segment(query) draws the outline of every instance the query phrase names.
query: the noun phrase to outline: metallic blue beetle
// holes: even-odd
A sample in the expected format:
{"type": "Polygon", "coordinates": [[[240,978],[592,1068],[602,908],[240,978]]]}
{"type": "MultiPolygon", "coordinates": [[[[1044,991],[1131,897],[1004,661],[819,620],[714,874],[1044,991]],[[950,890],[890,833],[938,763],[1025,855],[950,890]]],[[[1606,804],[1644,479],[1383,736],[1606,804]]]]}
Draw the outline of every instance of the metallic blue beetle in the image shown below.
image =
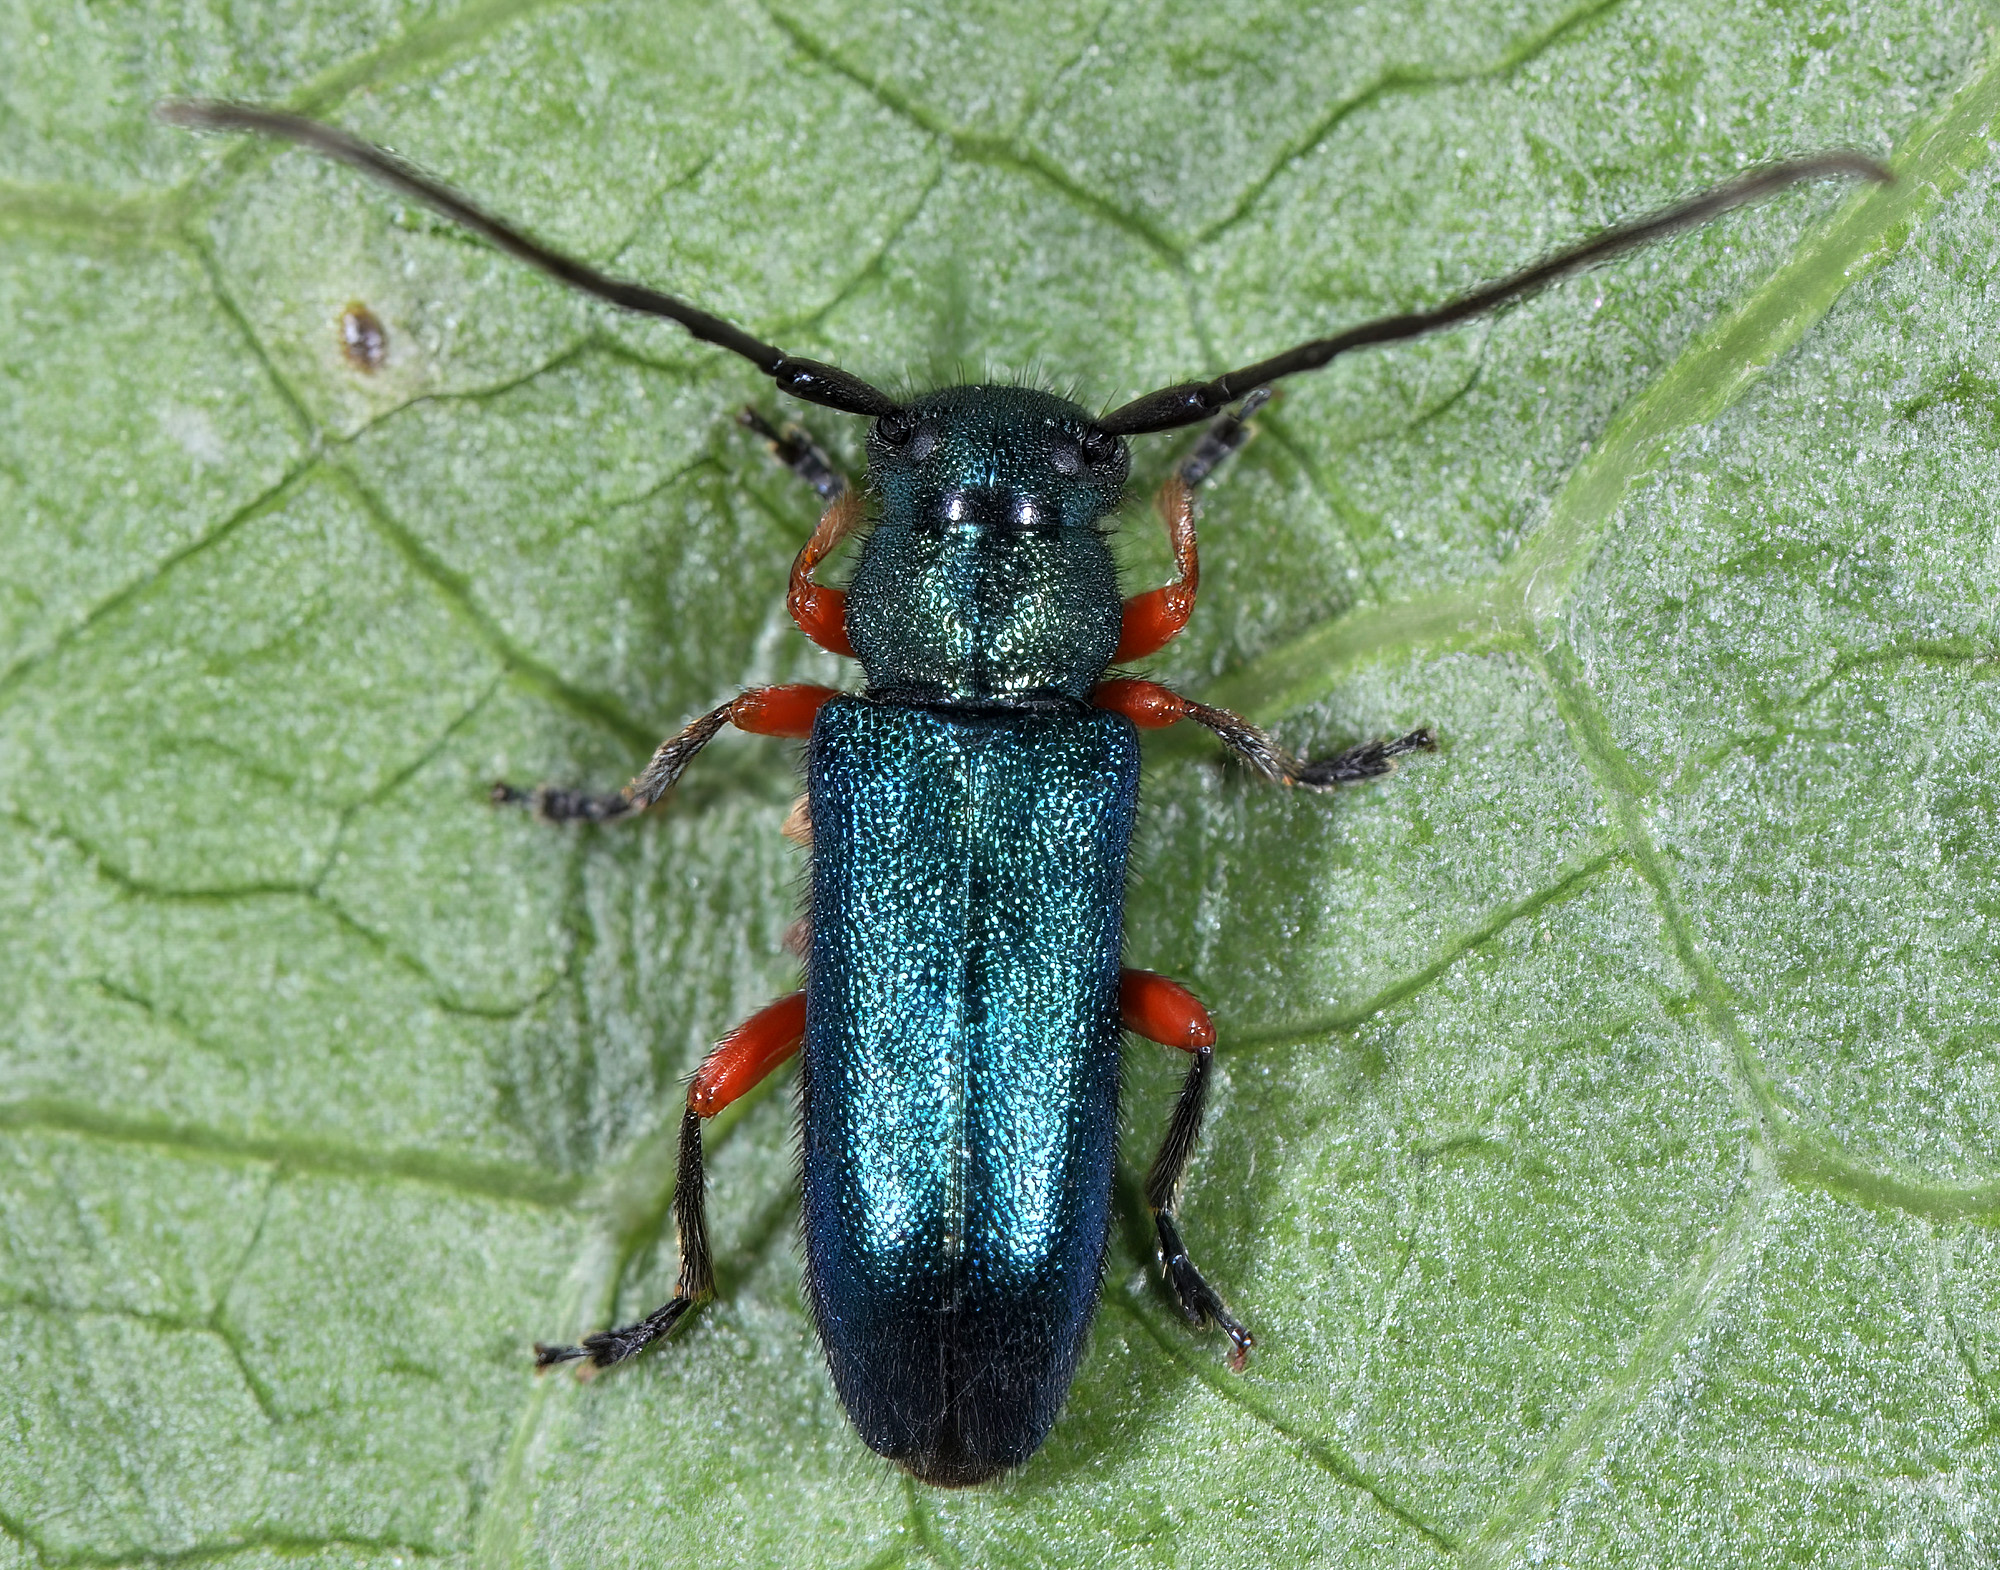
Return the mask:
{"type": "Polygon", "coordinates": [[[751,690],[668,739],[625,792],[494,789],[554,820],[612,821],[652,807],[723,726],[804,738],[812,876],[806,985],[727,1036],[697,1071],[683,1120],[675,1202],[682,1265],[674,1298],[643,1321],[568,1345],[537,1346],[538,1365],[620,1362],[665,1333],[714,1289],[705,1228],[700,1124],[799,1050],[806,1289],[839,1396],[867,1444],[931,1484],[967,1486],[1029,1459],[1061,1411],[1100,1290],[1110,1225],[1121,1027],[1188,1051],[1193,1060],[1145,1191],[1168,1284],[1191,1323],[1220,1326],[1239,1369],[1253,1340],[1189,1259],[1174,1218],[1175,1197],[1198,1135],[1215,1031],[1198,1002],[1165,977],[1120,968],[1123,890],[1140,773],[1136,728],[1194,719],[1265,779],[1318,791],[1386,773],[1396,756],[1433,745],[1426,729],[1303,763],[1239,717],[1107,670],[1157,651],[1186,624],[1196,593],[1195,492],[1240,443],[1270,383],[1361,346],[1417,337],[1522,297],[1569,272],[1803,179],[1887,174],[1847,152],[1769,167],[1430,310],[1371,322],[1211,380],[1159,389],[1101,417],[1043,391],[960,385],[900,403],[847,371],[790,356],[683,302],[559,256],[371,145],[301,118],[239,105],[185,102],[161,109],[174,124],[283,136],[351,164],[432,206],[558,280],[745,356],[794,397],[871,418],[866,491],[851,489],[808,437],[744,417],[829,505],[793,570],[790,609],[808,636],[864,665],[863,693],[800,686],[751,690]],[[1157,499],[1178,564],[1175,584],[1122,601],[1101,525],[1122,501],[1130,462],[1124,438],[1213,421],[1157,499]],[[874,512],[846,593],[814,583],[813,570],[865,517],[874,512]]]}

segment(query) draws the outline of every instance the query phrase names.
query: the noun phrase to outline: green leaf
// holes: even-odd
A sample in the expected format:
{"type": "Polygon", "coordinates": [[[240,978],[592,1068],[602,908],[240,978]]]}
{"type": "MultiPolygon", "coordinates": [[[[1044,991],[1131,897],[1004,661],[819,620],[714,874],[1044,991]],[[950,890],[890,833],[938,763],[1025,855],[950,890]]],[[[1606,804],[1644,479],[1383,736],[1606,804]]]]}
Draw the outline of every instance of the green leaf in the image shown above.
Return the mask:
{"type": "MultiPolygon", "coordinates": [[[[56,8],[29,0],[0,26],[0,829],[1,1565],[668,1565],[1983,1564],[2000,1546],[2000,771],[2000,304],[2000,68],[1975,5],[1359,7],[753,4],[56,8]],[[778,401],[742,364],[563,294],[419,211],[295,151],[171,132],[146,116],[169,93],[280,101],[388,142],[550,240],[893,386],[960,374],[1034,375],[1104,404],[1462,287],[1765,158],[1841,144],[1893,157],[1894,187],[1804,189],[1556,289],[1498,319],[1299,379],[1207,502],[1202,611],[1157,670],[1316,749],[1431,723],[1442,752],[1332,800],[1258,790],[1172,735],[1152,753],[1128,952],[1198,988],[1222,1029],[1222,1084],[1185,1201],[1189,1240],[1260,1338],[1241,1378],[1161,1297],[1138,1228],[1121,1229],[1086,1365],[1052,1441],[1016,1476],[964,1495],[918,1490],[859,1445],[831,1393],[798,1294],[788,1089],[774,1087],[717,1128],[711,1182],[722,1297],[675,1343],[589,1386],[528,1373],[527,1344],[647,1311],[669,1291],[671,1143],[681,1080],[718,1033],[786,987],[800,857],[777,833],[796,784],[785,746],[720,740],[664,815],[616,830],[556,831],[484,804],[492,778],[617,784],[680,721],[748,682],[852,677],[788,627],[783,580],[814,509],[732,418],[778,401]],[[337,321],[354,300],[387,325],[388,361],[371,374],[342,357],[337,321]]],[[[1126,1185],[1157,1139],[1178,1067],[1130,1053],[1126,1185]]],[[[1165,548],[1136,500],[1120,540],[1135,584],[1165,571],[1165,548]]],[[[1173,460],[1166,438],[1140,444],[1142,489],[1173,460]]],[[[851,466],[854,422],[810,417],[851,466]]]]}

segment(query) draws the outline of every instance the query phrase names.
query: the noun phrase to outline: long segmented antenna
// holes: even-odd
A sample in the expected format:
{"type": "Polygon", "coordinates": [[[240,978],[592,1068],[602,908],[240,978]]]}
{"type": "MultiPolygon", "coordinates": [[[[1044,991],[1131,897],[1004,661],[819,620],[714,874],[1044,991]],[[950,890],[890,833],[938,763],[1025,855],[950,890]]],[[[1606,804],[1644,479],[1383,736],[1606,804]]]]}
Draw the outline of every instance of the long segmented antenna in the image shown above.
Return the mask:
{"type": "Polygon", "coordinates": [[[1836,151],[1752,170],[1700,196],[1630,224],[1613,228],[1575,247],[1432,308],[1380,318],[1305,344],[1206,382],[1181,383],[1151,392],[1114,410],[1098,422],[1103,430],[1118,437],[1160,432],[1202,422],[1258,388],[1283,377],[1318,369],[1348,350],[1422,337],[1525,297],[1589,265],[1701,223],[1728,210],[1805,181],[1842,175],[1885,182],[1895,178],[1886,167],[1855,152],[1836,151]]]}
{"type": "Polygon", "coordinates": [[[331,159],[348,164],[486,238],[498,248],[567,285],[629,311],[676,321],[695,337],[746,358],[773,379],[781,392],[844,412],[877,418],[897,411],[898,402],[860,378],[829,364],[790,356],[710,313],[649,287],[611,277],[547,247],[426,176],[394,154],[339,129],[297,115],[226,101],[185,100],[160,103],[155,112],[166,123],[190,129],[247,132],[294,142],[331,159]]]}

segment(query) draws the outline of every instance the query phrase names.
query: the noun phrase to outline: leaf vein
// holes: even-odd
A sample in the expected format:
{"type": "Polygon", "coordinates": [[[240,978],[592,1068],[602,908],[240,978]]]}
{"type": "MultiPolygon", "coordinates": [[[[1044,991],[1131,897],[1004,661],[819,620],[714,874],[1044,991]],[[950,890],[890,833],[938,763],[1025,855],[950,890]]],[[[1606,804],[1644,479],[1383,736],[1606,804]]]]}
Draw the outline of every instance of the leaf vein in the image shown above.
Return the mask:
{"type": "Polygon", "coordinates": [[[209,530],[177,548],[153,565],[88,606],[41,647],[22,656],[0,673],[0,708],[8,703],[25,680],[35,670],[94,629],[102,621],[130,603],[181,566],[223,542],[243,526],[284,504],[317,465],[317,458],[309,456],[286,471],[276,482],[246,502],[209,530]]]}
{"type": "Polygon", "coordinates": [[[511,1164],[469,1159],[427,1149],[364,1149],[285,1134],[256,1135],[176,1122],[164,1117],[122,1114],[61,1099],[33,1097],[0,1104],[0,1130],[71,1134],[112,1144],[162,1148],[193,1157],[243,1164],[269,1164],[285,1171],[413,1183],[453,1192],[469,1198],[555,1209],[573,1208],[584,1194],[585,1181],[511,1164]]]}
{"type": "Polygon", "coordinates": [[[1668,867],[1647,829],[1640,794],[1631,787],[1639,774],[1610,736],[1609,727],[1590,692],[1554,651],[1542,663],[1566,726],[1626,842],[1633,866],[1652,888],[1671,954],[1693,981],[1700,1014],[1723,1051],[1724,1066],[1740,1104],[1753,1121],[1759,1143],[1784,1179],[1864,1206],[1890,1208],[1933,1220],[2000,1220],[2000,1177],[1960,1184],[1935,1182],[1890,1166],[1871,1166],[1856,1159],[1830,1134],[1809,1125],[1777,1087],[1764,1060],[1738,1016],[1731,991],[1715,962],[1697,941],[1668,867]]]}
{"type": "Polygon", "coordinates": [[[1230,211],[1196,235],[1195,245],[1207,245],[1244,221],[1285,169],[1311,154],[1351,117],[1387,98],[1503,78],[1614,11],[1624,0],[1586,0],[1544,28],[1513,44],[1487,64],[1446,71],[1419,65],[1392,66],[1379,73],[1374,80],[1340,101],[1300,136],[1287,145],[1243,191],[1230,211]]]}
{"type": "Polygon", "coordinates": [[[1186,271],[1186,250],[1154,222],[1123,208],[1081,182],[1042,151],[1014,138],[962,131],[875,76],[846,61],[840,52],[816,37],[798,21],[764,0],[755,0],[760,12],[807,58],[854,83],[892,113],[943,144],[951,156],[964,163],[1007,169],[1043,183],[1083,212],[1104,221],[1132,237],[1180,272],[1186,271]]]}
{"type": "Polygon", "coordinates": [[[1533,917],[1549,906],[1584,892],[1607,869],[1628,859],[1624,849],[1617,847],[1604,848],[1600,839],[1600,848],[1543,888],[1493,912],[1482,924],[1457,936],[1426,966],[1385,986],[1372,997],[1353,1008],[1329,1010],[1313,1015],[1230,1030],[1228,1041],[1233,1049],[1259,1048],[1275,1044],[1291,1044],[1358,1029],[1362,1024],[1428,987],[1465,958],[1516,923],[1533,917]]]}
{"type": "Polygon", "coordinates": [[[1456,1554],[1460,1546],[1451,1534],[1396,1500],[1380,1483],[1370,1477],[1343,1448],[1288,1421],[1254,1395],[1241,1378],[1220,1375],[1212,1358],[1193,1355],[1182,1339],[1171,1336],[1123,1293],[1109,1295],[1108,1300],[1134,1321],[1170,1361],[1192,1375],[1216,1397],[1283,1438],[1310,1461],[1345,1484],[1370,1495],[1392,1518],[1437,1549],[1456,1554]]]}
{"type": "Polygon", "coordinates": [[[1576,1480],[1612,1440],[1626,1419],[1665,1375],[1674,1359],[1719,1307],[1733,1281],[1754,1252],[1776,1185],[1753,1170],[1751,1181],[1709,1243],[1692,1261],[1621,1369],[1600,1384],[1598,1392],[1576,1409],[1553,1441],[1526,1470],[1510,1495],[1488,1518],[1466,1546],[1469,1565],[1494,1568],[1518,1562],[1524,1543],[1576,1480]]]}

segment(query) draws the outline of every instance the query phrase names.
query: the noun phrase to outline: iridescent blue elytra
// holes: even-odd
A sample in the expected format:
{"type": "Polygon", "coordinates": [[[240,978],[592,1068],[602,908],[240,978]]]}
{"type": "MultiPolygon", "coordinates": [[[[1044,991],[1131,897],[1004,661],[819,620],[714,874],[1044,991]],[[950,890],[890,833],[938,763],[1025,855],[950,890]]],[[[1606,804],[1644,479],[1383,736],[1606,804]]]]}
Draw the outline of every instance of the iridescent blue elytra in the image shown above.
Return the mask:
{"type": "Polygon", "coordinates": [[[1124,481],[1122,454],[1088,490],[1073,484],[1090,418],[1067,402],[1033,390],[960,388],[913,404],[914,430],[897,451],[871,445],[871,476],[885,513],[864,544],[847,601],[847,630],[868,674],[867,692],[822,707],[807,752],[813,867],[802,1097],[806,1286],[839,1394],[867,1444],[933,1482],[968,1483],[1027,1459],[1062,1407],[1098,1293],[1108,1232],[1119,1079],[1118,986],[1124,878],[1140,769],[1132,722],[1083,701],[1116,643],[1120,600],[1098,521],[1124,481]]]}
{"type": "Polygon", "coordinates": [[[867,1444],[935,1482],[967,1482],[1028,1459],[1060,1412],[1099,1288],[1108,1224],[1119,1085],[1117,995],[1125,866],[1140,769],[1135,731],[1125,717],[1067,706],[1012,714],[888,703],[840,698],[822,708],[808,754],[814,861],[802,1099],[807,1290],[840,1395],[867,1444]]]}

